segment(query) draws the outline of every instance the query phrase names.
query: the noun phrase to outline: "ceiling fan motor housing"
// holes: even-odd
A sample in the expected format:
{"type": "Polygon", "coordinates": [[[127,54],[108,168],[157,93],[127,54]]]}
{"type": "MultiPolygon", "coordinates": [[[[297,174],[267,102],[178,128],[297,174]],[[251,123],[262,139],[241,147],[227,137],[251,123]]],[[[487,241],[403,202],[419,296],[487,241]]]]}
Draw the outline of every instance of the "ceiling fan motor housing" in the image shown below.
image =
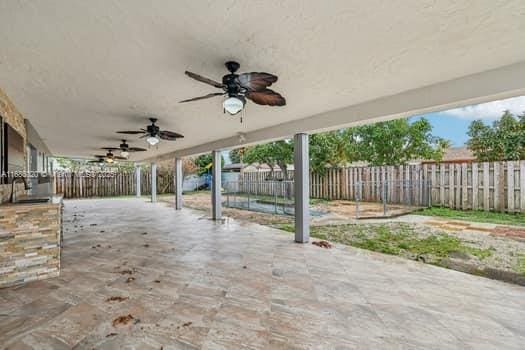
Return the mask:
{"type": "Polygon", "coordinates": [[[160,130],[161,129],[157,126],[153,124],[147,126],[147,131],[149,135],[154,136],[158,134],[160,130]]]}
{"type": "Polygon", "coordinates": [[[238,85],[237,80],[236,80],[238,76],[239,75],[231,73],[233,74],[228,74],[223,77],[222,81],[225,86],[225,89],[229,97],[236,97],[239,95],[245,93],[239,84],[238,85]]]}

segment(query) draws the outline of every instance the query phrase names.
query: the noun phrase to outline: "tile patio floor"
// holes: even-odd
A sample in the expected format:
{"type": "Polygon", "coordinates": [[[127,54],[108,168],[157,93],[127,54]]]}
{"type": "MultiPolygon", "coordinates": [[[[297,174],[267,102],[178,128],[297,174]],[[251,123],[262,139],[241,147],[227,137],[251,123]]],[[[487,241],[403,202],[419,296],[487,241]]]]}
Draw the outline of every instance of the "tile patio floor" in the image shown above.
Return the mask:
{"type": "Polygon", "coordinates": [[[231,221],[221,224],[207,220],[200,211],[185,210],[177,212],[161,203],[153,204],[134,199],[67,201],[65,205],[65,246],[60,277],[0,291],[0,347],[11,349],[241,349],[523,349],[525,345],[525,288],[401,259],[342,246],[328,250],[309,244],[300,245],[292,242],[292,235],[258,225],[231,221]],[[134,317],[127,325],[111,325],[114,319],[125,314],[134,317]],[[128,298],[122,302],[105,300],[117,296],[128,298]]]}

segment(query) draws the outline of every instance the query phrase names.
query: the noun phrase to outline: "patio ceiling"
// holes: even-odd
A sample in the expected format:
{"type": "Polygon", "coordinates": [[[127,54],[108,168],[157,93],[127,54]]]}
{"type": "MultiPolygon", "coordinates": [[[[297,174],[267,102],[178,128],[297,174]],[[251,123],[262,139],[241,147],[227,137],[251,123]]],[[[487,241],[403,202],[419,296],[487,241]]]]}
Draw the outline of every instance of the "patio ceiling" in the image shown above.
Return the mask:
{"type": "MultiPolygon", "coordinates": [[[[57,1],[35,2],[5,1],[0,4],[0,84],[45,140],[54,154],[74,156],[90,156],[101,146],[117,145],[120,137],[114,130],[144,127],[148,115],[158,116],[161,127],[184,134],[187,138],[173,143],[161,142],[159,147],[139,155],[138,160],[175,152],[185,155],[238,144],[237,133],[246,133],[248,142],[354,123],[359,120],[393,117],[409,111],[428,111],[464,103],[522,94],[525,88],[525,8],[524,1],[426,1],[414,0],[399,2],[343,0],[327,4],[317,1],[157,1],[147,4],[139,0],[57,1]],[[246,123],[222,113],[221,98],[180,105],[179,100],[211,92],[212,88],[189,79],[182,73],[187,69],[218,80],[226,73],[223,63],[229,58],[241,62],[241,71],[268,71],[280,76],[275,88],[287,98],[288,106],[281,108],[263,107],[248,103],[246,123]]],[[[132,146],[139,146],[141,142],[128,137],[132,146]]]]}

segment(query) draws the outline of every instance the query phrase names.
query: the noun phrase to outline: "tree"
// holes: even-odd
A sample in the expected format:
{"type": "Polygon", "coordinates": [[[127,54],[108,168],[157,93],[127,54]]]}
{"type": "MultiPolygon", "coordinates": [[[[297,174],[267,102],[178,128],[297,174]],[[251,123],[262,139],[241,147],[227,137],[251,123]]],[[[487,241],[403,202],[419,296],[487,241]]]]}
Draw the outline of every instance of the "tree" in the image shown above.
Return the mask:
{"type": "Polygon", "coordinates": [[[357,143],[358,153],[358,159],[377,166],[386,165],[399,165],[404,164],[411,160],[418,159],[432,159],[437,161],[441,160],[445,150],[450,146],[449,141],[432,135],[432,125],[424,118],[411,123],[408,119],[399,119],[356,127],[352,132],[357,143]]]}
{"type": "Polygon", "coordinates": [[[354,129],[342,129],[337,131],[315,134],[311,135],[309,144],[310,162],[310,167],[314,172],[322,174],[326,171],[327,167],[334,167],[343,166],[348,163],[359,160],[358,144],[354,135],[354,129]]]}
{"type": "Polygon", "coordinates": [[[254,163],[265,164],[269,166],[270,170],[270,174],[269,178],[273,180],[274,172],[274,167],[277,166],[282,170],[283,178],[285,180],[289,180],[288,171],[288,165],[293,163],[293,142],[290,140],[282,140],[254,146],[247,147],[244,154],[244,161],[249,164],[254,163]]]}
{"type": "MultiPolygon", "coordinates": [[[[198,169],[198,174],[201,175],[207,173],[209,169],[210,169],[213,162],[212,154],[210,153],[206,153],[208,154],[203,154],[195,158],[194,162],[198,169]]],[[[224,159],[222,155],[221,156],[221,168],[224,164],[224,159]]]]}
{"type": "MultiPolygon", "coordinates": [[[[309,144],[310,152],[310,168],[315,172],[323,174],[330,167],[338,167],[357,161],[365,161],[372,165],[399,165],[415,159],[429,159],[440,160],[449,144],[447,140],[431,135],[432,127],[428,120],[422,118],[412,123],[407,119],[401,119],[311,135],[309,144]]],[[[277,165],[283,170],[283,174],[288,180],[287,165],[293,163],[293,140],[284,140],[247,148],[244,157],[245,163],[259,163],[266,164],[272,169],[277,165]]],[[[274,177],[272,171],[270,178],[274,177]]]]}
{"type": "Polygon", "coordinates": [[[470,138],[467,142],[467,146],[474,154],[479,161],[494,161],[517,160],[525,159],[525,113],[516,117],[507,110],[503,114],[499,120],[494,121],[492,125],[486,125],[480,120],[475,120],[470,124],[468,134],[470,138]]]}
{"type": "Polygon", "coordinates": [[[237,148],[239,149],[234,149],[230,150],[229,155],[230,159],[232,163],[242,163],[243,161],[243,156],[245,149],[246,148],[237,148]]]}

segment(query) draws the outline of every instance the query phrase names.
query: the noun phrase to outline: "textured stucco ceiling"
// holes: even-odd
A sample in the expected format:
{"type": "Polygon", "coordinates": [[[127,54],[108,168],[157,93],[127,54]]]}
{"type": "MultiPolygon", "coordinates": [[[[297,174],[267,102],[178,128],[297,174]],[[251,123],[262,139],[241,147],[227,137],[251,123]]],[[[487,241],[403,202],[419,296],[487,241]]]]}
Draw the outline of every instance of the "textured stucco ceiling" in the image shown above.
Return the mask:
{"type": "MultiPolygon", "coordinates": [[[[172,143],[165,142],[138,157],[143,158],[197,145],[301,118],[525,60],[525,2],[521,0],[426,1],[416,0],[394,1],[210,1],[74,0],[26,1],[0,0],[0,84],[45,140],[52,152],[62,155],[87,156],[99,152],[96,148],[118,144],[120,137],[113,131],[143,127],[147,122],[146,116],[157,116],[161,127],[184,134],[186,139],[172,143]],[[226,73],[223,63],[230,58],[241,62],[241,71],[265,71],[277,74],[280,80],[273,87],[287,98],[288,106],[281,108],[260,107],[249,102],[245,123],[222,113],[220,98],[179,105],[178,100],[213,92],[213,88],[189,79],[182,73],[187,69],[218,80],[226,73]]],[[[143,146],[144,142],[128,136],[131,145],[143,146]]]]}

